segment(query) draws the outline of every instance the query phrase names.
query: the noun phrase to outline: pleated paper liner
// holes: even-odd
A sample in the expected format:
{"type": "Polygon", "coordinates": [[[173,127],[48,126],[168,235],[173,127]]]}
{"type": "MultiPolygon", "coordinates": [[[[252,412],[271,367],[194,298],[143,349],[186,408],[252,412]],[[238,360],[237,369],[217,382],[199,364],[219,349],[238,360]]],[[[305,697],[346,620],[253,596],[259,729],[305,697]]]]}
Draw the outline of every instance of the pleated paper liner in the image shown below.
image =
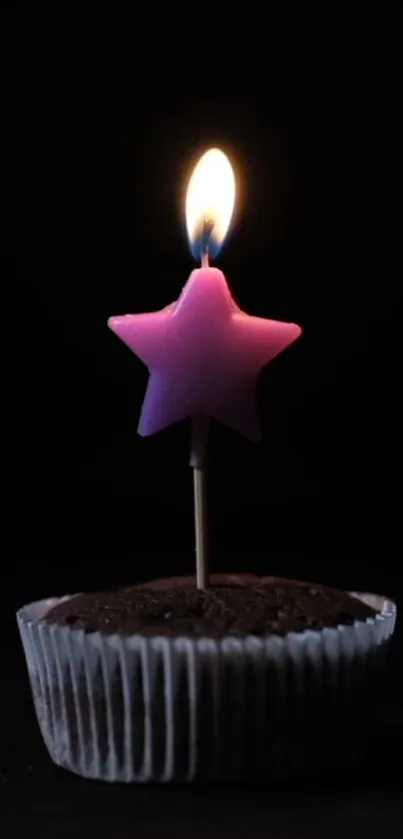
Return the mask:
{"type": "Polygon", "coordinates": [[[110,635],[54,625],[40,620],[60,599],[43,600],[20,609],[17,615],[39,725],[50,756],[57,765],[88,778],[114,782],[126,782],[270,779],[344,767],[359,757],[368,736],[368,723],[382,685],[387,647],[395,627],[396,607],[391,601],[375,595],[354,594],[378,610],[377,616],[350,626],[290,633],[286,636],[227,638],[221,640],[110,635]]]}

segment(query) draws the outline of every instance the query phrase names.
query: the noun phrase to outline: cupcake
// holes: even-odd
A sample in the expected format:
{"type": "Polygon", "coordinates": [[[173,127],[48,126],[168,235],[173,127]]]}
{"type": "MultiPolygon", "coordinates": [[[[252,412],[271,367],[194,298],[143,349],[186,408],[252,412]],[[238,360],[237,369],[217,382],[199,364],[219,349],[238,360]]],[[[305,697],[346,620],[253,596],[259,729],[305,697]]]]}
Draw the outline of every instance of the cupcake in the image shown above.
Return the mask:
{"type": "Polygon", "coordinates": [[[85,777],[113,782],[123,782],[267,779],[341,767],[364,755],[374,701],[383,685],[382,675],[388,643],[394,631],[397,607],[383,596],[345,593],[322,585],[251,575],[212,575],[210,588],[198,591],[193,577],[174,578],[108,592],[89,593],[38,602],[21,608],[17,615],[38,720],[50,757],[58,765],[85,777]]]}

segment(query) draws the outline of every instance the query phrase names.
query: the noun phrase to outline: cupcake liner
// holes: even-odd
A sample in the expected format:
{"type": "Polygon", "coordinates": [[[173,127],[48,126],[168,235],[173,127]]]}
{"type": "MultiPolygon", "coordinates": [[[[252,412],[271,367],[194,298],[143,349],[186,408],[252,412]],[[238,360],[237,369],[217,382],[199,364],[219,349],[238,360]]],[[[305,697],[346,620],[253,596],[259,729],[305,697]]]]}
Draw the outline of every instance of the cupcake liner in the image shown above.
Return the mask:
{"type": "Polygon", "coordinates": [[[279,776],[306,771],[309,765],[321,770],[327,764],[345,763],[347,752],[360,751],[368,734],[362,720],[368,720],[368,704],[376,695],[374,687],[383,689],[382,671],[389,640],[394,632],[396,605],[381,596],[354,594],[380,611],[374,618],[348,626],[261,638],[251,636],[214,640],[205,638],[124,636],[91,632],[45,623],[42,619],[53,606],[67,598],[43,600],[18,610],[17,619],[25,654],[37,717],[47,749],[54,763],[87,778],[116,782],[185,781],[279,776]]]}

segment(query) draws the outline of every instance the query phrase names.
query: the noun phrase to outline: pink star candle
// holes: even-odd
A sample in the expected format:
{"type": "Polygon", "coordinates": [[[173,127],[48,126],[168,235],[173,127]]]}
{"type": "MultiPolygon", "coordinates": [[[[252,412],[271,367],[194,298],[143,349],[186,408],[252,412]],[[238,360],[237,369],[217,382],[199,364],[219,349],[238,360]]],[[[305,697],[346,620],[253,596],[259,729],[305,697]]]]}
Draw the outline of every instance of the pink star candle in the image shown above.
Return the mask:
{"type": "MultiPolygon", "coordinates": [[[[186,201],[186,217],[189,240],[193,255],[201,260],[202,267],[192,272],[177,301],[158,312],[111,317],[107,323],[117,335],[148,367],[150,376],[138,429],[140,435],[149,436],[190,416],[195,428],[191,463],[200,480],[204,464],[205,431],[210,418],[214,418],[254,441],[260,438],[260,427],[256,404],[256,387],[259,374],[264,366],[299,337],[301,329],[298,325],[250,316],[242,311],[234,301],[224,275],[220,270],[209,266],[209,260],[218,253],[231,222],[235,199],[235,182],[233,170],[226,156],[217,149],[211,149],[200,160],[189,183],[186,201]]],[[[203,489],[195,482],[196,503],[202,504],[203,489]]]]}
{"type": "Polygon", "coordinates": [[[178,300],[162,311],[144,314],[114,317],[109,320],[110,327],[147,366],[150,371],[150,377],[141,415],[138,431],[143,436],[151,435],[188,417],[213,417],[254,441],[260,438],[260,427],[255,398],[257,379],[262,368],[300,335],[301,329],[296,325],[250,316],[241,310],[234,301],[223,273],[216,268],[206,267],[193,271],[178,300]]]}

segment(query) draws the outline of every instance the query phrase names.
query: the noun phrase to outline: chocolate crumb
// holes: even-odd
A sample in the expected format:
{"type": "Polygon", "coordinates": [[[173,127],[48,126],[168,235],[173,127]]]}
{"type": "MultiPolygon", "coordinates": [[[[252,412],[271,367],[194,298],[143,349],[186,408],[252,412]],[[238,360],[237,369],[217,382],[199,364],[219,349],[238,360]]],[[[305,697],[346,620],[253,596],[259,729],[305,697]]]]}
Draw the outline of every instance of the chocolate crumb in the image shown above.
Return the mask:
{"type": "Polygon", "coordinates": [[[230,635],[238,637],[247,635],[266,636],[273,634],[284,635],[291,631],[316,630],[339,625],[352,625],[356,620],[363,621],[377,614],[372,608],[345,592],[319,585],[310,585],[286,580],[254,577],[250,575],[217,575],[207,590],[197,590],[193,578],[160,580],[141,586],[128,587],[114,591],[78,595],[55,606],[46,616],[47,622],[83,629],[87,632],[101,631],[106,633],[205,637],[218,638],[230,635]]]}

